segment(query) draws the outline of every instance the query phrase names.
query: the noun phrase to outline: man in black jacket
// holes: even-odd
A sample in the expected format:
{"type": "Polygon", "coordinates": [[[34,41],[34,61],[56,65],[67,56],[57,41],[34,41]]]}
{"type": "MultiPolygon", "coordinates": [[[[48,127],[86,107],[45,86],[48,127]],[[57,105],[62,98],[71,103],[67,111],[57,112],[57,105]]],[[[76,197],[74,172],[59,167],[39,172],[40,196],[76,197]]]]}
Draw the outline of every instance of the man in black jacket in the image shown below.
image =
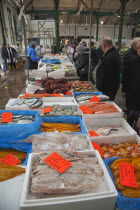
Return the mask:
{"type": "MultiPolygon", "coordinates": [[[[140,39],[140,38],[135,38],[132,40],[131,47],[127,52],[126,51],[123,57],[123,61],[122,72],[123,75],[122,80],[123,87],[125,87],[125,84],[124,84],[126,80],[125,77],[126,74],[124,73],[127,72],[128,61],[129,62],[131,61],[129,60],[134,60],[137,56],[137,43],[140,39]]],[[[124,99],[125,97],[125,89],[123,90],[122,88],[122,95],[124,99]]]]}
{"type": "Polygon", "coordinates": [[[3,67],[1,68],[5,71],[7,71],[7,61],[8,55],[6,45],[7,44],[3,44],[1,50],[1,55],[3,67]]]}
{"type": "Polygon", "coordinates": [[[111,38],[107,37],[102,40],[102,49],[104,53],[103,57],[101,59],[97,68],[96,77],[96,85],[99,90],[109,97],[111,101],[114,101],[116,95],[119,88],[120,79],[121,63],[121,58],[120,56],[113,45],[111,38]]]}
{"type": "Polygon", "coordinates": [[[15,65],[16,59],[15,60],[16,55],[16,51],[12,46],[11,48],[9,44],[6,45],[7,49],[8,57],[7,62],[11,69],[12,70],[16,70],[16,63],[15,65]]]}
{"type": "Polygon", "coordinates": [[[123,73],[123,80],[122,87],[123,95],[125,95],[126,99],[126,106],[128,110],[131,110],[140,111],[140,76],[140,41],[138,41],[137,44],[137,56],[133,57],[133,59],[130,59],[127,63],[126,67],[126,71],[124,72],[123,73]]]}

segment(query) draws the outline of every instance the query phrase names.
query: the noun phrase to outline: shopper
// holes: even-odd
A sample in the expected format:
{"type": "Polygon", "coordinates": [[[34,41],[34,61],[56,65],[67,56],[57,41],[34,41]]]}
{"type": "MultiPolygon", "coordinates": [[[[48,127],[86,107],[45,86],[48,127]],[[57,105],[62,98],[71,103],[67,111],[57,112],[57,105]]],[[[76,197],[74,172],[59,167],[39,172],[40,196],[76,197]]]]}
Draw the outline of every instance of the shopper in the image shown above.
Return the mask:
{"type": "Polygon", "coordinates": [[[67,55],[67,46],[65,44],[62,50],[62,55],[67,55]]]}
{"type": "Polygon", "coordinates": [[[89,53],[85,52],[85,47],[81,45],[77,46],[76,50],[78,54],[75,61],[75,66],[77,70],[77,73],[80,78],[80,81],[86,81],[88,80],[88,76],[89,60],[89,53]]]}
{"type": "Polygon", "coordinates": [[[77,43],[76,42],[72,42],[71,46],[69,47],[67,53],[69,60],[73,63],[74,62],[74,58],[76,51],[77,43]]]}
{"type": "Polygon", "coordinates": [[[51,52],[52,54],[56,54],[57,53],[57,49],[55,44],[54,43],[51,47],[51,52]]]}
{"type": "Polygon", "coordinates": [[[95,83],[94,78],[94,77],[93,73],[95,68],[97,64],[97,53],[96,49],[94,45],[94,43],[92,40],[90,44],[89,42],[89,48],[91,44],[91,80],[94,84],[95,83]]]}
{"type": "Polygon", "coordinates": [[[6,46],[6,44],[4,43],[1,48],[1,52],[2,66],[2,70],[7,71],[7,64],[8,54],[6,46]]]}
{"type": "Polygon", "coordinates": [[[8,60],[7,58],[8,67],[9,65],[11,70],[16,70],[16,62],[15,64],[16,61],[16,57],[15,59],[17,52],[16,54],[16,50],[12,47],[11,48],[9,44],[6,45],[8,56],[8,60]]]}
{"type": "Polygon", "coordinates": [[[103,56],[104,53],[101,46],[99,46],[96,51],[97,53],[97,64],[98,64],[100,60],[103,56]]]}
{"type": "Polygon", "coordinates": [[[136,46],[137,48],[137,56],[133,56],[133,58],[127,61],[125,71],[123,71],[123,79],[122,88],[123,96],[125,96],[126,100],[126,104],[127,110],[133,110],[140,111],[140,76],[140,41],[138,41],[136,46]]]}
{"type": "Polygon", "coordinates": [[[83,41],[82,44],[86,49],[87,47],[87,42],[85,41],[83,41]]]}
{"type": "Polygon", "coordinates": [[[111,38],[107,37],[102,40],[102,49],[104,53],[103,57],[101,59],[99,64],[97,68],[96,77],[96,85],[99,90],[109,97],[111,101],[114,101],[116,95],[119,88],[120,78],[121,64],[121,60],[120,56],[113,45],[111,38]]]}
{"type": "Polygon", "coordinates": [[[28,62],[28,68],[31,69],[38,69],[38,62],[40,59],[36,56],[36,52],[35,49],[37,45],[36,41],[35,43],[34,41],[29,47],[27,50],[28,62]]]}

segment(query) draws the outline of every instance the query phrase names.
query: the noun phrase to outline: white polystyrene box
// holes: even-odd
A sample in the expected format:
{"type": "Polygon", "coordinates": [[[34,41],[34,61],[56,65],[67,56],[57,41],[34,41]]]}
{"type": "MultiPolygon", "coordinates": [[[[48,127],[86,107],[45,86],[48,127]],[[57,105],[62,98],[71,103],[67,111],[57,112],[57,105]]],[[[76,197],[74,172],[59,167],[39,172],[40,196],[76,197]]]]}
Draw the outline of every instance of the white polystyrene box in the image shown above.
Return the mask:
{"type": "MultiPolygon", "coordinates": [[[[114,102],[108,101],[107,102],[103,102],[101,103],[111,104],[109,105],[114,105],[118,111],[119,112],[104,114],[84,114],[83,112],[83,119],[87,119],[98,118],[103,118],[101,119],[106,118],[122,118],[123,117],[123,113],[121,108],[116,104],[114,102]]],[[[79,107],[88,104],[86,103],[79,103],[79,107]]],[[[89,102],[91,103],[87,103],[90,104],[94,104],[94,102],[89,102]]]]}
{"type": "Polygon", "coordinates": [[[77,103],[74,97],[72,96],[68,96],[70,97],[44,97],[43,100],[43,106],[42,104],[43,107],[50,106],[51,106],[55,104],[64,105],[73,106],[71,105],[76,105],[77,107],[77,103]]]}
{"type": "Polygon", "coordinates": [[[41,70],[32,70],[31,75],[30,73],[30,78],[34,78],[35,79],[40,80],[47,77],[47,73],[45,71],[41,70]]]}
{"type": "Polygon", "coordinates": [[[28,161],[22,192],[21,200],[20,205],[20,210],[50,210],[60,210],[64,209],[71,210],[78,210],[76,209],[85,210],[103,210],[105,209],[110,210],[114,209],[116,201],[118,195],[114,185],[103,162],[103,161],[98,152],[99,151],[89,151],[84,153],[91,155],[89,156],[95,156],[98,158],[98,162],[102,165],[104,173],[104,181],[103,181],[98,189],[95,193],[79,195],[60,197],[50,198],[44,199],[28,200],[29,189],[30,187],[30,176],[32,168],[33,163],[35,162],[38,156],[38,154],[34,154],[34,153],[30,154],[28,161]]]}
{"type": "Polygon", "coordinates": [[[136,135],[136,131],[128,124],[124,118],[120,118],[104,119],[98,119],[92,118],[94,119],[85,119],[83,120],[85,124],[88,131],[90,131],[91,130],[90,127],[97,127],[101,128],[102,127],[119,126],[123,127],[128,133],[126,135],[112,136],[104,136],[90,137],[91,141],[93,141],[100,144],[101,143],[111,143],[113,144],[115,140],[117,144],[118,143],[123,141],[121,140],[125,141],[129,141],[134,139],[136,135]]]}

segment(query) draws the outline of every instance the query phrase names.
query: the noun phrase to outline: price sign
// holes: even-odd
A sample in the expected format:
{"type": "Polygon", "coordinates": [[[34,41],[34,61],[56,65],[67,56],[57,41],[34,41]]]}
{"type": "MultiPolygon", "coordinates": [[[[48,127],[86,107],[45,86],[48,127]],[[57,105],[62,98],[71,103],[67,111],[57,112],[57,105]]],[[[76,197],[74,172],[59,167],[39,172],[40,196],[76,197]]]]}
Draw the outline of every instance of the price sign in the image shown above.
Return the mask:
{"type": "Polygon", "coordinates": [[[62,173],[68,169],[72,164],[72,163],[68,161],[55,152],[51,154],[51,155],[44,159],[45,162],[54,169],[60,173],[62,173]]]}
{"type": "Polygon", "coordinates": [[[2,122],[12,122],[12,113],[10,112],[5,112],[7,113],[2,113],[2,122]]]}
{"type": "Polygon", "coordinates": [[[100,136],[94,131],[88,131],[88,132],[90,135],[90,137],[95,137],[100,136]]]}
{"type": "Polygon", "coordinates": [[[71,92],[69,91],[67,91],[65,95],[71,95],[71,92]]]}
{"type": "Polygon", "coordinates": [[[92,114],[92,113],[87,107],[83,105],[84,106],[80,106],[79,109],[85,114],[92,114]]]}
{"type": "Polygon", "coordinates": [[[52,111],[52,107],[47,107],[45,108],[44,109],[44,114],[47,113],[51,112],[52,111]]]}
{"type": "Polygon", "coordinates": [[[97,102],[101,99],[99,97],[95,96],[94,96],[88,101],[91,102],[97,102]]]}
{"type": "Polygon", "coordinates": [[[123,163],[119,163],[119,167],[120,183],[122,185],[127,186],[135,188],[138,188],[136,181],[136,179],[134,171],[134,166],[130,164],[123,163]]]}
{"type": "Polygon", "coordinates": [[[99,152],[102,158],[103,157],[104,159],[104,155],[101,149],[100,145],[96,144],[98,143],[92,142],[91,142],[94,149],[99,151],[99,152]]]}
{"type": "Polygon", "coordinates": [[[13,165],[13,166],[18,164],[22,162],[14,156],[15,155],[9,154],[8,155],[1,159],[0,162],[1,162],[5,165],[13,165]]]}

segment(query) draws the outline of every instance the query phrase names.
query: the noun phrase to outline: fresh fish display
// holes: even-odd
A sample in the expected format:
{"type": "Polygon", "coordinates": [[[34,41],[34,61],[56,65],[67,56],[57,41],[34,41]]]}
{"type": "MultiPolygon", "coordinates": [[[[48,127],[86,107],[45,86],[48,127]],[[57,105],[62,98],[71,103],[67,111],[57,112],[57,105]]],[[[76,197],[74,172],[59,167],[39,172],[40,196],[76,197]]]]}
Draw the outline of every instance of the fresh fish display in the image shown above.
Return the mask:
{"type": "Polygon", "coordinates": [[[3,181],[4,181],[17,176],[23,173],[25,173],[25,169],[24,168],[8,165],[6,165],[0,164],[0,182],[3,181]]]}
{"type": "Polygon", "coordinates": [[[72,88],[74,92],[97,92],[97,91],[89,82],[83,81],[77,81],[79,80],[72,82],[72,88]]]}
{"type": "Polygon", "coordinates": [[[43,132],[52,132],[56,131],[61,132],[67,131],[72,132],[80,132],[80,124],[76,124],[62,123],[55,123],[43,122],[40,128],[40,131],[43,132]]]}
{"type": "Polygon", "coordinates": [[[61,174],[57,172],[57,171],[53,169],[47,164],[43,160],[55,151],[53,150],[49,150],[48,152],[44,153],[39,153],[38,159],[36,160],[34,165],[32,167],[30,193],[36,200],[38,197],[43,198],[48,195],[48,194],[56,197],[58,195],[62,194],[69,195],[81,193],[85,193],[87,191],[85,190],[97,189],[103,179],[103,170],[96,157],[89,157],[88,155],[81,153],[72,152],[68,152],[64,150],[57,150],[57,153],[67,160],[71,162],[72,166],[63,173],[61,174]],[[44,163],[43,165],[41,164],[43,161],[44,163]]]}
{"type": "Polygon", "coordinates": [[[91,114],[103,114],[114,113],[118,112],[118,111],[114,105],[107,104],[107,103],[100,102],[98,103],[99,102],[91,104],[89,103],[88,105],[88,102],[85,106],[93,113],[91,114]]]}
{"type": "Polygon", "coordinates": [[[67,116],[65,115],[74,116],[81,116],[81,112],[80,114],[79,110],[74,111],[74,109],[73,111],[71,107],[71,109],[69,108],[64,108],[62,105],[61,107],[58,103],[58,105],[53,105],[52,108],[51,112],[46,113],[45,116],[67,116]]]}
{"type": "Polygon", "coordinates": [[[43,102],[42,99],[38,98],[34,98],[36,97],[32,98],[28,98],[22,99],[18,99],[10,106],[15,106],[16,105],[20,106],[24,104],[28,106],[28,107],[34,109],[32,108],[36,108],[42,106],[43,102]]]}
{"type": "MultiPolygon", "coordinates": [[[[120,158],[116,160],[111,164],[109,166],[114,178],[115,184],[115,185],[117,189],[122,195],[123,196],[131,198],[140,198],[140,163],[139,165],[140,161],[140,155],[132,158],[120,158]],[[137,188],[130,187],[122,185],[121,185],[120,181],[119,170],[119,163],[124,163],[129,164],[134,166],[134,173],[136,181],[137,187],[137,188]]],[[[131,172],[130,175],[131,177],[131,172]]]]}
{"type": "Polygon", "coordinates": [[[90,145],[88,140],[85,136],[62,133],[47,133],[43,134],[36,134],[29,136],[27,139],[23,140],[29,143],[32,143],[32,152],[35,153],[44,152],[48,150],[49,149],[63,149],[75,151],[91,150],[90,145]]]}
{"type": "Polygon", "coordinates": [[[13,113],[12,118],[12,122],[1,122],[2,120],[2,115],[0,115],[0,125],[4,125],[19,124],[30,124],[34,122],[35,116],[31,115],[14,115],[13,113]]]}
{"type": "Polygon", "coordinates": [[[119,126],[121,127],[112,126],[108,126],[110,127],[100,127],[102,128],[96,127],[88,127],[88,130],[93,130],[100,136],[124,136],[128,134],[128,132],[124,129],[126,128],[119,126]]]}
{"type": "Polygon", "coordinates": [[[111,144],[102,143],[101,145],[101,149],[103,153],[105,158],[120,157],[132,157],[136,155],[140,155],[140,144],[133,140],[131,141],[129,141],[125,143],[111,144]]]}
{"type": "Polygon", "coordinates": [[[83,94],[78,96],[77,95],[76,100],[79,102],[83,101],[81,102],[89,100],[95,95],[93,94],[83,94]]]}

